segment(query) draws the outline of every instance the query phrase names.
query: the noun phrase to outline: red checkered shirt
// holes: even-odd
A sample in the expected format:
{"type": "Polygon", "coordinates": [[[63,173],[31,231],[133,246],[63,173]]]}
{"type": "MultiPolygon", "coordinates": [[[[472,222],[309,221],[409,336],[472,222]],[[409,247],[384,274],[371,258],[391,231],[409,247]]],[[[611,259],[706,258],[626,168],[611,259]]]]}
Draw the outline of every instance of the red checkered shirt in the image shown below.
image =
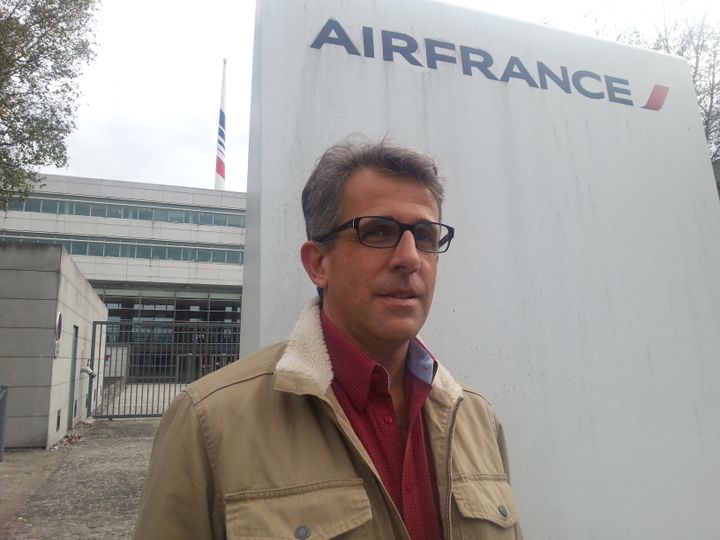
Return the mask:
{"type": "Polygon", "coordinates": [[[333,390],[346,415],[373,462],[388,493],[400,513],[412,540],[437,540],[443,537],[432,455],[427,442],[421,409],[432,388],[431,384],[436,368],[436,362],[418,340],[412,340],[406,364],[405,389],[407,417],[407,440],[396,420],[391,397],[388,388],[388,375],[385,369],[360,351],[342,335],[323,312],[321,320],[325,340],[334,371],[333,390]]]}

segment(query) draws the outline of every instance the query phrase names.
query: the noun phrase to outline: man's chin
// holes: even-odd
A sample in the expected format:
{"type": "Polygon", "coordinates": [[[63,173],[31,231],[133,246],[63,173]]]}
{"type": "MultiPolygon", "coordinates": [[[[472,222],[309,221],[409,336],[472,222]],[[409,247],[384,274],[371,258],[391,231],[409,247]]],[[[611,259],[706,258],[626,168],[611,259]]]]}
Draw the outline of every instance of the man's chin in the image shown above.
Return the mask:
{"type": "Polygon", "coordinates": [[[385,339],[389,342],[404,342],[412,340],[417,335],[423,325],[416,320],[406,321],[400,320],[398,321],[389,321],[381,327],[381,331],[383,335],[383,339],[385,339]]]}

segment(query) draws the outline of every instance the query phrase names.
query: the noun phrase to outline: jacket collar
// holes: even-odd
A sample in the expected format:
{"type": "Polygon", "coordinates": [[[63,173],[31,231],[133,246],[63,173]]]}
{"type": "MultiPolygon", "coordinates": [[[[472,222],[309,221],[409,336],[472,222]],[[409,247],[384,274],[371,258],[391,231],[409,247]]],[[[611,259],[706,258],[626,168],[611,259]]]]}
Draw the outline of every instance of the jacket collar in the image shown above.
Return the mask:
{"type": "MultiPolygon", "coordinates": [[[[320,320],[319,299],[316,299],[302,311],[289,338],[285,351],[275,367],[275,389],[301,394],[306,393],[325,397],[330,390],[334,375],[330,359],[324,339],[320,320]]],[[[432,386],[431,398],[452,403],[462,398],[463,389],[443,366],[439,364],[432,386]]]]}

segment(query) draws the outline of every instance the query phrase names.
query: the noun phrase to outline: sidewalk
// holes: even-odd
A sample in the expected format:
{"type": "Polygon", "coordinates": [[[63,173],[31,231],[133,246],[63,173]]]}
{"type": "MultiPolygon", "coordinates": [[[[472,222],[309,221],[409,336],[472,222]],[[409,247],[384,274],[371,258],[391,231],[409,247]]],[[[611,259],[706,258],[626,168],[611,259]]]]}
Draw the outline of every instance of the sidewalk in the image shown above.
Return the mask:
{"type": "Polygon", "coordinates": [[[154,435],[159,419],[134,419],[98,420],[89,425],[82,425],[71,434],[78,439],[61,445],[53,450],[6,451],[0,466],[0,538],[17,539],[119,539],[130,538],[134,527],[137,508],[154,435]]]}

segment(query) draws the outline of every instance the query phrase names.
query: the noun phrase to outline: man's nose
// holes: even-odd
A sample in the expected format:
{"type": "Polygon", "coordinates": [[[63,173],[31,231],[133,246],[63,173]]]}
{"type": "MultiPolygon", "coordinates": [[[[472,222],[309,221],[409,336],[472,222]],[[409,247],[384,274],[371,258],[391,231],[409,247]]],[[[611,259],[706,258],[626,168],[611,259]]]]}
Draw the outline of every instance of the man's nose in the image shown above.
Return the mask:
{"type": "Polygon", "coordinates": [[[414,235],[409,231],[404,231],[401,236],[400,240],[393,250],[390,262],[392,268],[409,273],[418,271],[420,263],[420,255],[416,246],[414,235]]]}

